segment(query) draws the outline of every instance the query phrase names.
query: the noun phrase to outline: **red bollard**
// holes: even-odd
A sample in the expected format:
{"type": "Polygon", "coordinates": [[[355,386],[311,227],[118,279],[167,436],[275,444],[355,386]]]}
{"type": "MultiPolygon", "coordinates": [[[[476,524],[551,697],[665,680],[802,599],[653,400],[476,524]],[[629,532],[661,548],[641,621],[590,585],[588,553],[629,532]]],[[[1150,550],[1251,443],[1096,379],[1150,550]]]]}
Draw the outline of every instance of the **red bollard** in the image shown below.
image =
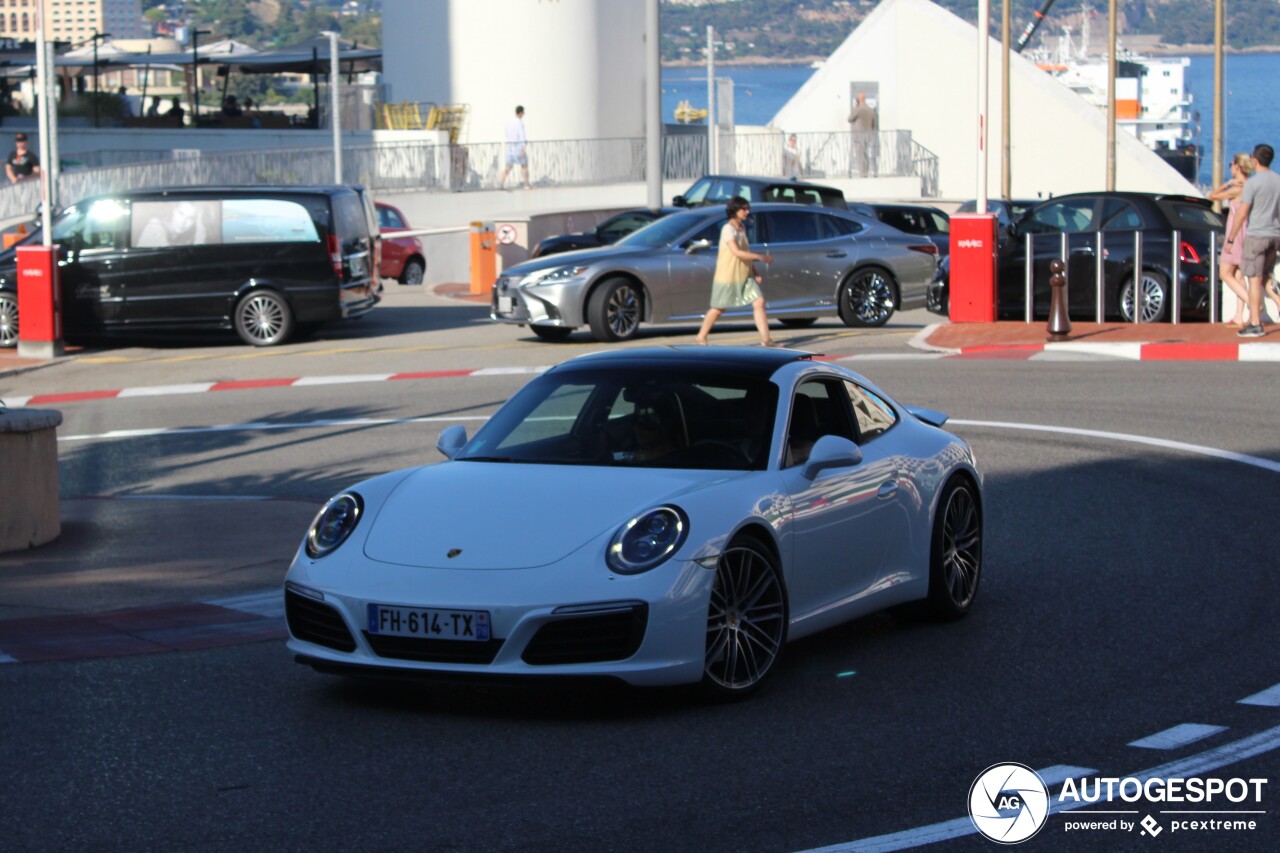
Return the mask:
{"type": "Polygon", "coordinates": [[[18,353],[20,357],[51,359],[64,354],[59,281],[56,246],[17,246],[17,286],[19,329],[18,353]]]}

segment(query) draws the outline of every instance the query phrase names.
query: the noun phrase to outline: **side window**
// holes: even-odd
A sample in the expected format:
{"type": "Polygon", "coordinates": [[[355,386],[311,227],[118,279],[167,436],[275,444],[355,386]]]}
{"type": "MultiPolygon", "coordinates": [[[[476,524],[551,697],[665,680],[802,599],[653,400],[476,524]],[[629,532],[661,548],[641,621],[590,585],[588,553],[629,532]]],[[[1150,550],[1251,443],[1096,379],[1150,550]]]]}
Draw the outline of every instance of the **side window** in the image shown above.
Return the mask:
{"type": "Polygon", "coordinates": [[[796,211],[774,211],[768,214],[770,243],[788,243],[811,242],[820,239],[821,234],[817,213],[798,210],[796,211]]]}
{"type": "Polygon", "coordinates": [[[933,225],[933,232],[941,234],[949,234],[949,219],[942,215],[932,211],[926,212],[932,221],[933,225]]]}
{"type": "Polygon", "coordinates": [[[843,393],[833,381],[807,381],[799,386],[793,399],[787,438],[785,466],[800,465],[808,459],[814,443],[823,435],[836,435],[854,440],[853,430],[847,416],[847,408],[840,397],[843,393]]]}
{"type": "Polygon", "coordinates": [[[1045,205],[1037,209],[1025,223],[1027,231],[1033,233],[1077,233],[1087,231],[1092,216],[1093,201],[1086,199],[1060,202],[1045,205]]]}
{"type": "Polygon", "coordinates": [[[866,229],[864,224],[837,216],[825,215],[819,215],[818,219],[821,229],[821,239],[830,239],[857,234],[866,229]]]}
{"type": "Polygon", "coordinates": [[[139,248],[160,248],[178,246],[215,244],[222,242],[221,213],[222,201],[178,200],[139,201],[132,204],[132,246],[139,248]]]}
{"type": "Polygon", "coordinates": [[[705,178],[699,180],[688,190],[684,196],[686,203],[692,205],[700,203],[705,199],[711,187],[711,181],[705,178]]]}
{"type": "Polygon", "coordinates": [[[717,247],[721,232],[728,218],[722,218],[715,219],[696,233],[682,244],[682,248],[686,248],[693,243],[702,240],[706,240],[712,248],[717,247]]]}
{"type": "Polygon", "coordinates": [[[320,238],[308,211],[296,202],[278,199],[227,199],[222,202],[222,243],[300,242],[318,242],[320,238]]]}
{"type": "Polygon", "coordinates": [[[887,402],[861,386],[847,381],[846,386],[858,425],[861,443],[869,441],[891,428],[897,422],[897,416],[887,402]]]}
{"type": "Polygon", "coordinates": [[[742,192],[737,192],[734,185],[731,181],[723,180],[717,180],[704,201],[711,202],[726,203],[736,194],[740,194],[749,201],[752,201],[749,189],[742,192]]]}
{"type": "Polygon", "coordinates": [[[629,214],[606,221],[600,228],[599,233],[603,237],[619,238],[636,230],[651,221],[645,217],[633,214],[629,214]]]}
{"type": "Polygon", "coordinates": [[[1101,230],[1108,231],[1130,231],[1142,229],[1142,220],[1136,210],[1129,203],[1116,199],[1108,199],[1105,204],[1102,217],[1101,230]]]}
{"type": "Polygon", "coordinates": [[[361,201],[354,193],[333,196],[333,213],[339,238],[344,252],[352,252],[367,248],[369,238],[367,222],[361,201]]]}
{"type": "Polygon", "coordinates": [[[379,207],[377,210],[380,228],[403,228],[407,227],[402,219],[397,212],[389,208],[379,207]]]}

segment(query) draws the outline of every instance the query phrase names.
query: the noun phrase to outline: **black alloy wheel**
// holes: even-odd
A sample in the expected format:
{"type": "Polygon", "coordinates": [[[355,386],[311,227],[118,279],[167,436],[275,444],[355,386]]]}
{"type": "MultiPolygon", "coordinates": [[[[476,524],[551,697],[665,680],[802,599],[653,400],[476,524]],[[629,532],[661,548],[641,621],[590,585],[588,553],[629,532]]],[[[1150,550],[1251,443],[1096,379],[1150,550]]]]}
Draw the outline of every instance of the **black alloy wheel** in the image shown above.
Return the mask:
{"type": "Polygon", "coordinates": [[[0,293],[0,348],[12,348],[17,346],[19,335],[19,325],[18,306],[16,294],[8,293],[0,293]]]}
{"type": "Polygon", "coordinates": [[[733,541],[719,558],[709,606],[704,671],[701,687],[709,697],[719,700],[737,700],[756,691],[773,671],[785,641],[787,628],[787,603],[780,572],[775,559],[767,549],[750,537],[733,541]]]}
{"type": "Polygon", "coordinates": [[[966,477],[958,476],[948,482],[939,501],[932,538],[928,600],[932,614],[943,619],[957,619],[967,614],[976,596],[981,579],[983,526],[981,507],[975,486],[966,477]]]}
{"type": "Polygon", "coordinates": [[[627,340],[635,336],[639,328],[643,310],[642,296],[634,283],[626,278],[613,278],[605,281],[592,292],[588,302],[587,317],[593,335],[598,341],[611,342],[627,340]]]}
{"type": "Polygon", "coordinates": [[[877,327],[885,325],[893,314],[897,303],[897,285],[890,273],[879,267],[870,267],[856,271],[840,290],[839,311],[842,321],[849,327],[877,327]]]}

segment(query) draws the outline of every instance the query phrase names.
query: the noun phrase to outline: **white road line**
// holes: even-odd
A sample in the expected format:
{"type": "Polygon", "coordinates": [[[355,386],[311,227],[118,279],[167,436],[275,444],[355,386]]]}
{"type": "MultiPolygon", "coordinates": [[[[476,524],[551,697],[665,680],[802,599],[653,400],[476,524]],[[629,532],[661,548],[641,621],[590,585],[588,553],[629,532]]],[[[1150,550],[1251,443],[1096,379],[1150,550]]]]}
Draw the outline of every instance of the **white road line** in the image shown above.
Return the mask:
{"type": "Polygon", "coordinates": [[[1260,692],[1239,700],[1238,704],[1244,704],[1271,707],[1280,707],[1280,684],[1278,684],[1260,692]]]}
{"type": "Polygon", "coordinates": [[[283,620],[285,615],[284,595],[282,589],[272,589],[266,591],[219,599],[205,601],[202,603],[253,614],[269,618],[278,618],[283,620]]]}
{"type": "Polygon", "coordinates": [[[1275,362],[1280,361],[1280,344],[1268,343],[1262,344],[1254,343],[1247,346],[1240,346],[1238,353],[1238,361],[1263,362],[1275,362]]]}
{"type": "Polygon", "coordinates": [[[152,386],[125,388],[120,390],[116,397],[140,397],[190,394],[207,392],[216,383],[212,382],[198,383],[152,386]]]}
{"type": "Polygon", "coordinates": [[[453,423],[461,421],[485,421],[490,416],[449,416],[388,419],[324,419],[312,421],[280,423],[252,422],[196,427],[115,430],[102,433],[59,436],[58,441],[62,442],[144,437],[234,431],[256,431],[325,428],[353,426],[382,426],[432,422],[453,423]]]}
{"type": "Polygon", "coordinates": [[[292,383],[292,387],[356,383],[379,382],[388,380],[395,374],[387,373],[385,374],[350,375],[317,376],[300,378],[292,383]]]}
{"type": "Polygon", "coordinates": [[[471,372],[470,376],[488,376],[511,375],[538,374],[542,373],[549,369],[549,366],[537,366],[535,367],[497,367],[477,369],[471,372]]]}
{"type": "MultiPolygon", "coordinates": [[[[1204,752],[1132,774],[1126,774],[1144,783],[1149,779],[1182,778],[1201,775],[1275,750],[1280,748],[1280,726],[1204,752]]],[[[934,843],[977,833],[971,820],[966,817],[903,831],[810,850],[804,853],[843,853],[847,851],[894,851],[934,843]]],[[[1109,798],[1104,788],[1101,798],[1093,802],[1081,800],[1067,802],[1055,801],[1050,809],[1050,814],[1075,810],[1110,801],[1120,795],[1117,788],[1109,798]]]]}
{"type": "Polygon", "coordinates": [[[1176,749],[1227,730],[1228,727],[1200,724],[1181,724],[1127,744],[1131,747],[1159,750],[1176,749]]]}
{"type": "Polygon", "coordinates": [[[0,651],[0,665],[4,664],[17,663],[18,661],[10,656],[0,651]]]}
{"type": "Polygon", "coordinates": [[[1142,348],[1143,344],[1118,342],[1111,343],[1097,342],[1062,343],[1048,342],[1044,346],[1044,352],[1063,352],[1076,353],[1130,360],[1140,360],[1142,356],[1142,348]]]}
{"type": "Polygon", "coordinates": [[[25,407],[32,398],[33,394],[26,396],[15,396],[0,398],[0,402],[6,406],[12,408],[20,408],[25,407]]]}
{"type": "Polygon", "coordinates": [[[1269,459],[1198,445],[1131,434],[1045,425],[957,419],[950,419],[948,425],[1024,430],[1073,435],[1127,442],[1197,454],[1232,461],[1265,469],[1280,474],[1280,463],[1269,459]]]}

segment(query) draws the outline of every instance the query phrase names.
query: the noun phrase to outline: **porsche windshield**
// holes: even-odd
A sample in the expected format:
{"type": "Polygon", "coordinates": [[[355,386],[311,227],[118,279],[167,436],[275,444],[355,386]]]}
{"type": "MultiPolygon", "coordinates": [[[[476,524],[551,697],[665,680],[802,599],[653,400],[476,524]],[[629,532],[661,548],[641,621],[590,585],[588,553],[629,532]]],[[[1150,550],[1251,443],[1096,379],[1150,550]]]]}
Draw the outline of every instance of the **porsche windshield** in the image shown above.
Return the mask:
{"type": "Polygon", "coordinates": [[[559,371],[537,378],[510,400],[476,435],[456,459],[464,461],[727,470],[760,470],[766,467],[777,401],[777,386],[756,376],[650,368],[559,371]]]}

